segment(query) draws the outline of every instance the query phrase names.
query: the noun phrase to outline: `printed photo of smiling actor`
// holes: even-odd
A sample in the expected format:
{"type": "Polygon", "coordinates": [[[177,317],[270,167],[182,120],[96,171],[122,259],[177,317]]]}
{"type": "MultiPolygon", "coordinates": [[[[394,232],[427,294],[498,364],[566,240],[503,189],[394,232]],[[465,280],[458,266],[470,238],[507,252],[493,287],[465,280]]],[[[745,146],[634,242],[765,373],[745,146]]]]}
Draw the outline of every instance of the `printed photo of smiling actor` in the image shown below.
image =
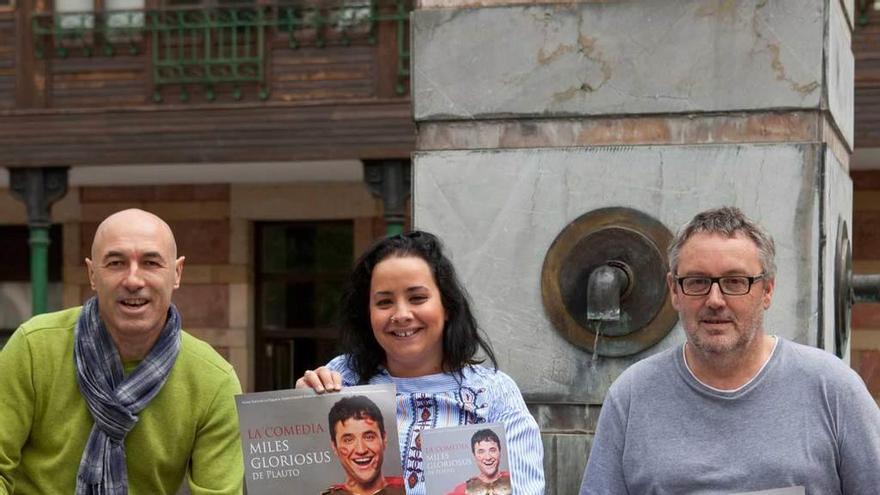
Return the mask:
{"type": "Polygon", "coordinates": [[[344,483],[334,485],[324,491],[321,495],[406,495],[402,477],[396,476],[385,477],[382,473],[384,454],[388,444],[382,413],[374,402],[363,396],[350,396],[336,402],[328,414],[328,423],[332,449],[346,474],[346,479],[344,483]]]}
{"type": "Polygon", "coordinates": [[[512,490],[509,471],[501,471],[502,444],[497,434],[490,429],[481,429],[474,433],[471,439],[471,449],[473,456],[473,461],[478,470],[479,474],[458,485],[447,495],[512,495],[512,490]]]}

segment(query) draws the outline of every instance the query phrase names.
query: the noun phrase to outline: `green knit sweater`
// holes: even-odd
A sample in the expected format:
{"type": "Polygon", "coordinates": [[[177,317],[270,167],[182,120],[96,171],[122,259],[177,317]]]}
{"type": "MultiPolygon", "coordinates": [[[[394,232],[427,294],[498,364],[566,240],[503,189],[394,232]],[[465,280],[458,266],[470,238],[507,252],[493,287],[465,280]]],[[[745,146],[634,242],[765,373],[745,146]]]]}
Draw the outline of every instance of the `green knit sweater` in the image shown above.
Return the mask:
{"type": "MultiPolygon", "coordinates": [[[[73,355],[74,330],[80,307],[33,317],[17,330],[0,353],[0,495],[21,494],[72,494],[83,450],[94,423],[78,388],[73,355]]],[[[175,495],[189,468],[188,482],[192,494],[238,494],[242,493],[243,463],[234,397],[242,390],[232,367],[207,344],[182,331],[181,349],[168,380],[161,390],[139,415],[139,420],[125,440],[130,495],[175,495]]]]}

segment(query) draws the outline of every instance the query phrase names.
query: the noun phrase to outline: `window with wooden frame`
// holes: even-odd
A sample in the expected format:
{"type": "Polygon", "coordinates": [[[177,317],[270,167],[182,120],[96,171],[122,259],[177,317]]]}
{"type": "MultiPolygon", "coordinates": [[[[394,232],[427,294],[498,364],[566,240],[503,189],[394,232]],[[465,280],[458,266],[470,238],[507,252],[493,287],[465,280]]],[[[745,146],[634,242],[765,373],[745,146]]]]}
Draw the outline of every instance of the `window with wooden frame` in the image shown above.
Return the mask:
{"type": "Polygon", "coordinates": [[[57,26],[63,30],[84,31],[94,30],[96,26],[96,12],[102,12],[104,27],[111,30],[119,29],[143,28],[145,20],[144,16],[145,0],[54,0],[54,9],[57,26]]]}
{"type": "Polygon", "coordinates": [[[296,379],[307,370],[324,364],[337,353],[338,331],[335,324],[339,309],[340,297],[352,265],[354,256],[354,230],[352,221],[306,221],[300,222],[269,222],[256,224],[256,270],[255,283],[257,390],[266,390],[292,388],[296,379]]]}

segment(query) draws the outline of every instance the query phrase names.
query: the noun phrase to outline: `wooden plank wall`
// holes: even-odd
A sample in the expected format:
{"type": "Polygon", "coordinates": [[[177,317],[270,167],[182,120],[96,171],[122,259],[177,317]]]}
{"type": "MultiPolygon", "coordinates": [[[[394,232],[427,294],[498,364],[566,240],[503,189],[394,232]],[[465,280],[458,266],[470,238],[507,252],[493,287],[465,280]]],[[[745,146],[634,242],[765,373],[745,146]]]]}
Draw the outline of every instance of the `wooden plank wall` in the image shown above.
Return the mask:
{"type": "Polygon", "coordinates": [[[137,41],[138,53],[130,53],[127,43],[120,43],[113,55],[103,54],[101,45],[89,56],[79,47],[69,45],[66,57],[54,51],[44,59],[37,59],[30,31],[30,14],[37,0],[22,0],[16,11],[0,12],[0,162],[20,166],[42,166],[47,164],[90,165],[300,160],[407,158],[415,147],[415,131],[408,95],[399,95],[393,91],[397,82],[397,23],[383,20],[375,29],[376,43],[369,44],[369,30],[352,33],[350,46],[341,45],[342,40],[328,37],[326,47],[315,46],[319,41],[314,32],[296,36],[301,47],[292,49],[288,33],[270,28],[266,42],[266,101],[259,99],[257,83],[241,84],[242,99],[235,100],[231,83],[214,86],[215,100],[209,100],[204,84],[161,87],[162,102],[155,102],[149,37],[137,41]]]}
{"type": "MultiPolygon", "coordinates": [[[[375,46],[360,46],[292,49],[287,47],[278,47],[271,50],[266,64],[269,96],[269,101],[284,101],[288,102],[340,100],[371,98],[376,96],[377,50],[375,46]]],[[[49,64],[49,106],[59,108],[121,107],[148,104],[152,104],[153,87],[149,70],[150,61],[143,55],[135,56],[124,54],[111,56],[95,55],[88,57],[77,54],[66,58],[53,58],[49,64]]],[[[189,102],[194,105],[207,103],[202,85],[190,85],[186,88],[190,95],[189,102]]],[[[222,84],[215,88],[217,103],[233,102],[231,84],[222,84]]],[[[179,96],[182,86],[171,86],[161,91],[166,103],[182,103],[179,96]]],[[[256,84],[241,84],[245,101],[252,102],[258,99],[256,84]]]]}
{"type": "MultiPolygon", "coordinates": [[[[268,53],[265,66],[269,101],[290,102],[357,100],[376,97],[379,77],[393,78],[394,74],[380,74],[379,50],[393,57],[397,56],[379,45],[359,44],[350,46],[304,47],[293,49],[287,46],[286,37],[280,37],[267,43],[268,53]]],[[[153,104],[152,97],[155,89],[152,84],[149,55],[145,53],[134,55],[120,53],[110,56],[98,53],[85,57],[81,51],[72,50],[68,58],[53,56],[47,66],[49,106],[57,108],[106,108],[153,104]]],[[[204,86],[199,84],[185,87],[190,97],[185,101],[180,98],[182,86],[174,85],[161,89],[164,104],[212,105],[204,96],[204,86]]],[[[221,84],[214,87],[217,103],[233,103],[231,84],[221,84]]],[[[244,103],[258,101],[256,83],[240,84],[244,103]]]]}
{"type": "Polygon", "coordinates": [[[48,86],[50,107],[77,108],[113,107],[144,104],[148,101],[150,94],[148,81],[149,77],[148,61],[145,55],[117,54],[113,56],[97,55],[85,56],[75,50],[69,58],[52,57],[48,67],[50,79],[48,86]]]}
{"type": "Polygon", "coordinates": [[[316,48],[310,47],[295,49],[277,46],[272,51],[269,77],[271,81],[271,99],[278,101],[291,101],[338,100],[367,98],[376,96],[377,60],[377,48],[369,45],[361,46],[316,48]]]}
{"type": "Polygon", "coordinates": [[[14,163],[24,167],[58,163],[99,165],[204,162],[313,160],[353,158],[370,159],[408,157],[414,147],[415,135],[409,101],[403,98],[391,100],[368,100],[302,104],[256,103],[243,104],[223,103],[193,105],[167,104],[141,106],[133,109],[98,112],[80,109],[35,113],[0,113],[0,163],[14,163]]]}
{"type": "Polygon", "coordinates": [[[14,11],[5,11],[0,13],[0,108],[10,108],[15,106],[15,81],[16,77],[15,66],[16,35],[15,22],[15,15],[14,11]]]}

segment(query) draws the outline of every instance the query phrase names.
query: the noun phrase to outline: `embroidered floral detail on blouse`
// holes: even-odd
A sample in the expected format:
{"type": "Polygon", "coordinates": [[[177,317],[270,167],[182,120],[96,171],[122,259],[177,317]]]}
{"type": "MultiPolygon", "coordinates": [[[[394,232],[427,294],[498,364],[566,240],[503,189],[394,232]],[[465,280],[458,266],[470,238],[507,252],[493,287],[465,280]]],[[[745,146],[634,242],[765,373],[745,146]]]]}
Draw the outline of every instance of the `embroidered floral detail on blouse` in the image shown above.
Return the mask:
{"type": "Polygon", "coordinates": [[[460,424],[464,425],[469,424],[481,423],[485,422],[485,418],[479,417],[477,413],[480,409],[486,408],[488,404],[484,402],[486,398],[480,396],[486,392],[486,388],[475,389],[467,387],[463,387],[459,389],[459,402],[461,409],[461,413],[460,424]]]}
{"type": "Polygon", "coordinates": [[[436,416],[437,402],[434,396],[423,394],[413,396],[413,402],[412,406],[417,412],[416,416],[418,419],[412,426],[411,431],[407,432],[409,447],[409,454],[406,460],[405,472],[408,485],[412,489],[419,481],[423,480],[421,441],[420,433],[425,429],[432,427],[436,416]]]}

